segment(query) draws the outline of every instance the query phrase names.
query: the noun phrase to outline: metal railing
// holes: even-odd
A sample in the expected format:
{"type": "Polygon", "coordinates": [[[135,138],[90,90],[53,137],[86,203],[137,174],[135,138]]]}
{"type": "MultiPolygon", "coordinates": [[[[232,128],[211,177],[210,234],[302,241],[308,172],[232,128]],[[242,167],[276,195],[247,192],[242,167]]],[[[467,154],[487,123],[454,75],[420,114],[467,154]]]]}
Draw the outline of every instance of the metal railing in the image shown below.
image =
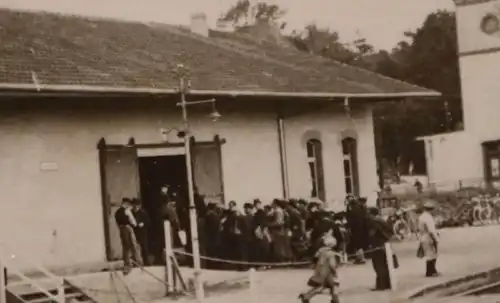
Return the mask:
{"type": "MultiPolygon", "coordinates": [[[[65,303],[65,281],[63,277],[56,276],[45,268],[28,257],[18,253],[14,253],[6,244],[0,244],[0,274],[3,278],[0,285],[0,303],[6,303],[6,291],[15,287],[24,286],[26,285],[43,294],[55,302],[61,303],[65,303]],[[27,267],[41,274],[46,278],[44,280],[49,282],[53,287],[48,288],[38,281],[26,275],[20,268],[27,267]],[[17,277],[22,281],[16,282],[12,282],[6,283],[4,274],[6,270],[17,277]],[[57,289],[56,294],[51,293],[51,289],[57,289]]],[[[10,292],[14,295],[19,298],[14,292],[10,292]]]]}

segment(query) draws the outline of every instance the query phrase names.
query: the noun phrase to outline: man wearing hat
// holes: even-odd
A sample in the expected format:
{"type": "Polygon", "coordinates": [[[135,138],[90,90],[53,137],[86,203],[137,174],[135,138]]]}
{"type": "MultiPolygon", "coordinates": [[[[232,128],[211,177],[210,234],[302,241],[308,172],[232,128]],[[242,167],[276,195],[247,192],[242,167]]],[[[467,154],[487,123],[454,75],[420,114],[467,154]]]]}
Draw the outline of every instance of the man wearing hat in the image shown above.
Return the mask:
{"type": "Polygon", "coordinates": [[[434,277],[439,275],[439,274],[436,268],[436,263],[438,255],[438,245],[439,239],[435,221],[431,212],[434,208],[434,203],[428,199],[423,205],[421,210],[422,212],[419,217],[418,222],[419,246],[418,252],[418,256],[426,260],[426,277],[434,277]]]}
{"type": "Polygon", "coordinates": [[[126,274],[130,272],[130,268],[133,267],[132,260],[137,264],[142,265],[142,259],[140,254],[140,250],[135,237],[134,228],[137,227],[137,223],[131,209],[131,199],[127,198],[122,198],[122,204],[119,209],[115,213],[115,219],[119,229],[120,236],[122,247],[122,255],[124,262],[125,267],[124,272],[126,274]]]}
{"type": "Polygon", "coordinates": [[[391,283],[389,273],[389,269],[387,261],[387,252],[384,245],[392,238],[393,234],[392,229],[388,224],[380,215],[380,210],[375,207],[368,208],[369,215],[368,232],[370,248],[372,249],[371,256],[373,267],[376,274],[376,281],[374,291],[383,291],[391,288],[391,283]]]}
{"type": "Polygon", "coordinates": [[[149,216],[142,206],[141,200],[138,198],[132,198],[133,210],[133,214],[136,221],[137,225],[134,230],[137,241],[141,249],[141,254],[145,266],[149,265],[149,247],[148,234],[150,223],[149,216]]]}
{"type": "Polygon", "coordinates": [[[366,240],[368,237],[367,217],[368,211],[366,205],[366,199],[362,198],[352,198],[349,203],[347,208],[346,217],[348,222],[348,226],[352,236],[351,243],[351,249],[356,253],[356,257],[355,264],[362,264],[366,263],[364,252],[367,248],[368,244],[366,240]]]}

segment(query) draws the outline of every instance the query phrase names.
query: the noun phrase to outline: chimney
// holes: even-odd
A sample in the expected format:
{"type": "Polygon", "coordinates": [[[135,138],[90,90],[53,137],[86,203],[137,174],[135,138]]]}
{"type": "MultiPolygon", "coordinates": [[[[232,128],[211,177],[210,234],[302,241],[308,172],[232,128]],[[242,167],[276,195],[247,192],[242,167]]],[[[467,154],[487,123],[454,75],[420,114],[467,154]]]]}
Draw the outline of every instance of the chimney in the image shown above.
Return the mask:
{"type": "Polygon", "coordinates": [[[207,21],[207,17],[205,13],[195,13],[191,15],[191,21],[190,28],[192,33],[207,37],[209,36],[209,29],[207,21]]]}

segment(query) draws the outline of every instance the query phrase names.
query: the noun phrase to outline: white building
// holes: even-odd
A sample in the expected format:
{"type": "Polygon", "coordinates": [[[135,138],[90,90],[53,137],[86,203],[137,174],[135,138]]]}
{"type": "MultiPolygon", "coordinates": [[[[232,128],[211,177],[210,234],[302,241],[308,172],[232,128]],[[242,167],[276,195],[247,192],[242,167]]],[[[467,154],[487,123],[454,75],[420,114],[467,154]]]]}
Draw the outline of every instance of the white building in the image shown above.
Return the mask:
{"type": "Polygon", "coordinates": [[[459,50],[459,54],[465,130],[459,132],[422,137],[426,146],[426,155],[429,178],[431,183],[436,183],[436,187],[447,187],[456,188],[460,180],[461,186],[495,184],[500,180],[500,126],[498,115],[500,108],[500,26],[500,0],[455,0],[459,50]]]}
{"type": "Polygon", "coordinates": [[[185,150],[175,131],[166,131],[181,126],[181,113],[176,103],[179,99],[177,78],[173,71],[180,62],[189,69],[191,82],[188,100],[216,98],[216,108],[223,116],[215,124],[206,116],[212,109],[210,105],[189,107],[189,120],[193,136],[194,180],[199,191],[209,199],[224,202],[232,200],[242,203],[258,197],[266,202],[278,197],[318,198],[325,201],[344,198],[347,192],[369,196],[378,189],[372,117],[372,107],[375,102],[418,96],[438,96],[435,92],[300,52],[272,41],[276,36],[255,37],[208,31],[198,15],[192,31],[168,25],[153,25],[48,14],[0,10],[0,156],[0,181],[3,201],[0,205],[0,240],[41,259],[45,265],[56,266],[120,259],[121,249],[113,214],[123,197],[140,197],[149,213],[159,212],[157,200],[161,184],[186,185],[185,150]]]}

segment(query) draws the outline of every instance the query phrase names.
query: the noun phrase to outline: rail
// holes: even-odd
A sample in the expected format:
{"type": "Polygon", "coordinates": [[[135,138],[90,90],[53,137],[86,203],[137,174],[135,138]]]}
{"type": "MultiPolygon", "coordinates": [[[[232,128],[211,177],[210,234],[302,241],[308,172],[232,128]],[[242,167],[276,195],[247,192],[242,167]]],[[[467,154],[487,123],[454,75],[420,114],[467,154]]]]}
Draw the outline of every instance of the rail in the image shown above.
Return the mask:
{"type": "MultiPolygon", "coordinates": [[[[14,254],[12,249],[3,243],[0,246],[2,252],[0,255],[0,269],[3,273],[3,268],[7,268],[9,273],[13,273],[22,281],[18,282],[13,282],[7,283],[6,289],[13,286],[18,286],[29,285],[52,300],[59,303],[65,303],[64,282],[65,282],[63,277],[59,277],[52,273],[42,266],[26,256],[18,253],[14,254]],[[22,263],[44,275],[57,291],[56,294],[51,293],[50,289],[41,285],[38,281],[29,277],[21,271],[14,261],[22,263]]],[[[5,296],[2,293],[2,298],[5,296]]]]}

